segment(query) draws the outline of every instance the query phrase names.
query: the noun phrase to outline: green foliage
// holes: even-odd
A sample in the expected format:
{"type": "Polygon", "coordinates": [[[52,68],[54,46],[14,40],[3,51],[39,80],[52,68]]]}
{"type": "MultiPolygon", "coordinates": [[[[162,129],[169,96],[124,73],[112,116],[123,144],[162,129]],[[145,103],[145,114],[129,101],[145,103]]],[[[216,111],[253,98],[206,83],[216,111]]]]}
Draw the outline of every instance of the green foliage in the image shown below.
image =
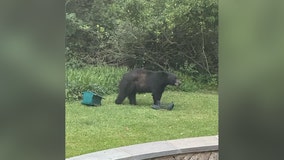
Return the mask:
{"type": "Polygon", "coordinates": [[[162,103],[169,103],[173,101],[175,105],[174,109],[172,111],[162,110],[153,110],[151,107],[152,99],[150,94],[141,94],[137,95],[137,106],[128,105],[126,101],[124,105],[115,105],[114,102],[117,94],[107,95],[102,101],[102,106],[96,107],[88,107],[81,105],[79,101],[71,102],[66,102],[66,157],[70,157],[78,155],[102,150],[117,147],[141,143],[174,139],[193,137],[214,135],[218,134],[218,96],[216,92],[212,94],[204,93],[196,93],[166,91],[162,98],[162,103]]]}
{"type": "Polygon", "coordinates": [[[117,92],[117,89],[118,83],[122,76],[127,70],[126,67],[122,67],[116,68],[118,67],[101,66],[95,67],[85,66],[87,67],[76,69],[67,69],[66,72],[66,79],[65,83],[66,87],[66,99],[71,100],[76,100],[80,98],[81,98],[82,92],[87,90],[92,91],[100,95],[104,95],[117,92]]]}
{"type": "Polygon", "coordinates": [[[141,67],[158,70],[167,70],[171,68],[178,70],[183,67],[185,63],[193,65],[198,74],[217,74],[218,70],[218,7],[217,0],[185,0],[181,1],[163,0],[126,0],[106,1],[96,0],[92,1],[84,0],[80,1],[70,0],[66,2],[66,45],[69,49],[66,55],[66,62],[78,60],[87,64],[106,64],[122,66],[126,66],[130,68],[141,67]]]}
{"type": "Polygon", "coordinates": [[[201,88],[205,90],[217,90],[218,84],[218,76],[215,74],[211,75],[205,74],[201,75],[198,75],[195,79],[195,81],[199,82],[199,83],[204,85],[201,88]]]}

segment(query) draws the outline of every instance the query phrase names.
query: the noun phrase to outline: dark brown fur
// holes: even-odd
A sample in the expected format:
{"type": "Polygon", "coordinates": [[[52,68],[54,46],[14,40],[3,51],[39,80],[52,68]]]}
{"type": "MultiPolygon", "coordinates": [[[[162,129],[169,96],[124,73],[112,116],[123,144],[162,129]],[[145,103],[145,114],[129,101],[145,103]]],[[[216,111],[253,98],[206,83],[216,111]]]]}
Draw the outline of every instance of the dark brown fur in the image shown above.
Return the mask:
{"type": "Polygon", "coordinates": [[[136,93],[152,93],[153,99],[155,105],[159,105],[160,104],[160,100],[164,91],[165,87],[168,85],[179,85],[180,81],[177,79],[175,75],[167,72],[159,71],[152,71],[141,69],[136,69],[134,70],[129,72],[123,75],[123,77],[119,85],[119,93],[116,100],[115,101],[116,104],[121,104],[124,100],[127,96],[128,97],[130,104],[134,105],[138,104],[136,102],[136,93]]]}

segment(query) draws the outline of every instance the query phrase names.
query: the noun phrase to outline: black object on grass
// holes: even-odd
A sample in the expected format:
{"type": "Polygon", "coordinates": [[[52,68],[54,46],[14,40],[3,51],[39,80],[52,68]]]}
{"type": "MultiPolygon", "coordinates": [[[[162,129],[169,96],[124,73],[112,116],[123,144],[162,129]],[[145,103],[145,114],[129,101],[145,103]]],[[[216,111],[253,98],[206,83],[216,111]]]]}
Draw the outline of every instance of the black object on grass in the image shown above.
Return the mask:
{"type": "Polygon", "coordinates": [[[152,104],[152,108],[157,110],[162,109],[172,110],[174,107],[174,103],[172,102],[168,104],[153,105],[152,104]]]}

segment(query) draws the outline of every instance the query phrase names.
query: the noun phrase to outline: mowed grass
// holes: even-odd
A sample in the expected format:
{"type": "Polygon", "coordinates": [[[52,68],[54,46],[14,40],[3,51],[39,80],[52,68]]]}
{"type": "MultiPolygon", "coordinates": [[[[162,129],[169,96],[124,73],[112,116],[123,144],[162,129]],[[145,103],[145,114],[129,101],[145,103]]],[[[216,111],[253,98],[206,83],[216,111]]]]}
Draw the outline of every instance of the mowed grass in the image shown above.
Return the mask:
{"type": "Polygon", "coordinates": [[[141,143],[156,141],[193,137],[214,135],[218,135],[218,97],[217,93],[197,93],[187,92],[165,91],[162,98],[162,103],[167,103],[174,102],[175,106],[172,111],[164,110],[155,110],[151,108],[152,102],[151,94],[141,94],[137,95],[137,101],[138,105],[134,106],[129,105],[127,100],[124,101],[124,105],[117,105],[113,103],[117,95],[106,95],[102,101],[102,106],[96,107],[89,107],[81,105],[80,101],[66,102],[66,157],[70,157],[83,154],[111,148],[141,143]]]}

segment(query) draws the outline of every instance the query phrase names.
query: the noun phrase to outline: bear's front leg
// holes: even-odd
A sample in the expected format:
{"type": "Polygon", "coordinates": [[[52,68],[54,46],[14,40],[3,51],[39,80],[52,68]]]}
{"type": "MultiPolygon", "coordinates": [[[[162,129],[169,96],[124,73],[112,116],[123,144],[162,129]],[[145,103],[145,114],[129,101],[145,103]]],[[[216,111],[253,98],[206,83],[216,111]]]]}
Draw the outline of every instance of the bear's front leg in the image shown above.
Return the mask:
{"type": "Polygon", "coordinates": [[[152,95],[154,103],[154,105],[160,106],[160,101],[162,94],[163,93],[153,93],[152,95]]]}

